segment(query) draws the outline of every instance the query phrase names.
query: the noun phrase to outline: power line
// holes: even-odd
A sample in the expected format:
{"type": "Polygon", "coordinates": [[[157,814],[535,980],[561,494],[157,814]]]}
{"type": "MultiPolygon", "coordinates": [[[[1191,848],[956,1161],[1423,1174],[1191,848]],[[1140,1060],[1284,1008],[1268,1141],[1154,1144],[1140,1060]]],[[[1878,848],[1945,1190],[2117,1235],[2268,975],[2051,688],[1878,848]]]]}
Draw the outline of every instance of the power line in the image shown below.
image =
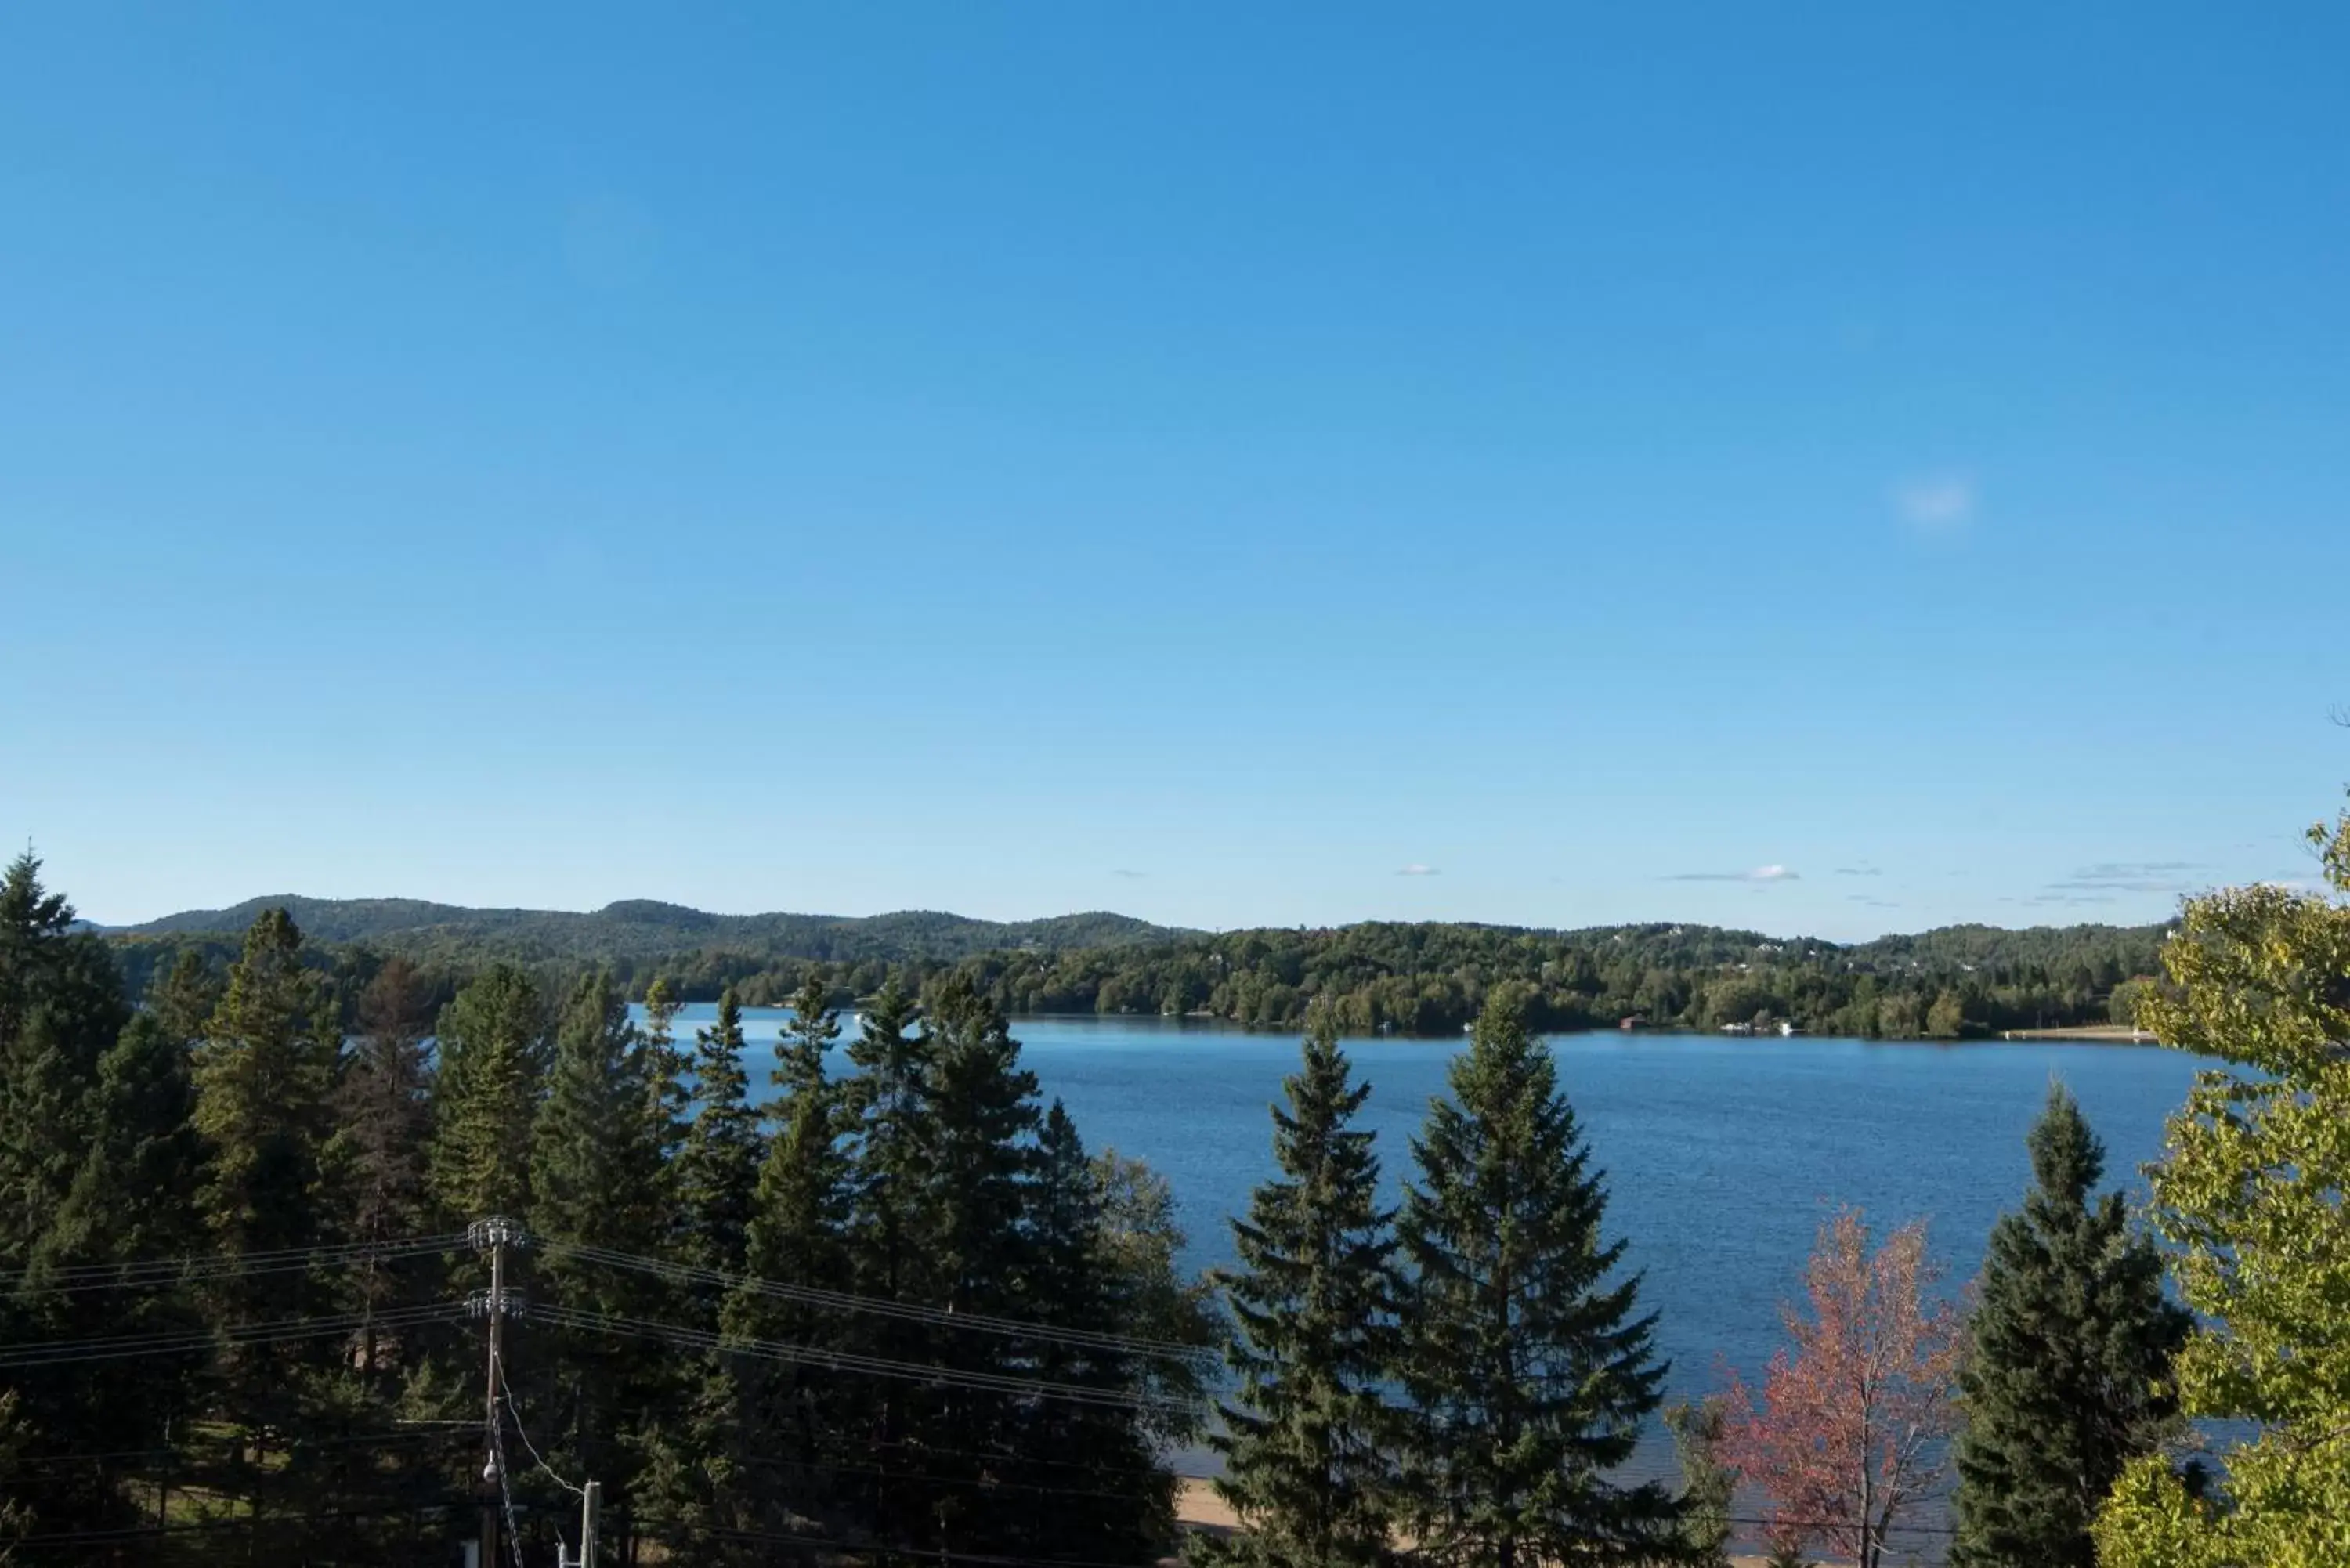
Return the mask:
{"type": "Polygon", "coordinates": [[[942,1308],[756,1278],[581,1244],[533,1238],[550,1257],[569,1257],[651,1274],[677,1282],[704,1283],[776,1299],[958,1329],[1123,1354],[1193,1361],[1212,1354],[1211,1347],[1076,1329],[989,1314],[962,1313],[942,1308]]]}
{"type": "Polygon", "coordinates": [[[556,1305],[534,1305],[535,1318],[577,1329],[662,1340],[687,1348],[895,1378],[948,1387],[1009,1394],[1115,1407],[1136,1407],[1179,1405],[1182,1402],[1150,1395],[959,1369],[731,1335],[654,1321],[582,1312],[556,1305]]]}
{"type": "Polygon", "coordinates": [[[130,1542],[170,1536],[232,1531],[258,1531],[330,1522],[354,1522],[376,1519],[406,1518],[447,1511],[463,1505],[439,1503],[322,1511],[307,1514],[226,1518],[161,1524],[36,1533],[10,1542],[11,1548],[40,1548],[130,1542]]]}
{"type": "Polygon", "coordinates": [[[0,1276],[0,1293],[26,1295],[105,1288],[140,1288],[362,1262],[377,1257],[402,1256],[452,1250],[465,1240],[463,1232],[233,1253],[208,1253],[23,1270],[0,1276]]]}
{"type": "Polygon", "coordinates": [[[245,1346],[345,1334],[371,1325],[387,1328],[407,1327],[453,1317],[457,1310],[445,1303],[375,1312],[295,1318],[142,1334],[108,1336],[75,1341],[21,1342],[0,1346],[0,1367],[34,1368],[144,1356],[197,1352],[223,1346],[245,1346]]]}

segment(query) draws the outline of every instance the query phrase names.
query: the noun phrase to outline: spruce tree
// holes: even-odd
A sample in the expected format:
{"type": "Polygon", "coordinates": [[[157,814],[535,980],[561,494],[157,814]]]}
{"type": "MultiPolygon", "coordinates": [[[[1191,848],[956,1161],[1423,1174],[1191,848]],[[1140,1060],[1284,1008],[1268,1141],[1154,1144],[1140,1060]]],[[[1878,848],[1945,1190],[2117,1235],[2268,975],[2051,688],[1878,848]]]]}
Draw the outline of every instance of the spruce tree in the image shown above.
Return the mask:
{"type": "Polygon", "coordinates": [[[1110,1250],[1101,1176],[1060,1102],[1048,1107],[1039,1132],[1026,1229],[1028,1274],[1022,1286],[1030,1319],[1067,1337],[1039,1336],[1024,1359],[1044,1382],[1099,1392],[1098,1404],[1066,1397],[1027,1401],[1010,1459],[998,1469],[1029,1492],[1012,1505],[1003,1547],[1047,1560],[1146,1563],[1155,1561],[1173,1533],[1176,1480],[1158,1460],[1149,1420],[1138,1399],[1149,1391],[1140,1353],[1081,1336],[1132,1336],[1136,1334],[1134,1281],[1121,1272],[1110,1250]],[[1036,1508],[1035,1500],[1057,1492],[1050,1508],[1036,1508]]]}
{"type": "MultiPolygon", "coordinates": [[[[847,1124],[841,1085],[827,1075],[826,1054],[841,1032],[823,982],[812,973],[791,1001],[792,1013],[770,1079],[781,1094],[765,1107],[773,1127],[745,1232],[745,1268],[752,1277],[842,1289],[848,1285],[848,1165],[841,1144],[847,1124]]],[[[841,1453],[841,1432],[858,1408],[857,1389],[826,1370],[744,1356],[722,1357],[730,1402],[733,1446],[712,1445],[711,1487],[725,1501],[713,1511],[738,1528],[787,1532],[798,1520],[836,1520],[846,1506],[828,1463],[841,1453]]],[[[825,1347],[845,1345],[841,1314],[745,1289],[729,1298],[721,1315],[728,1335],[825,1347]]],[[[902,1042],[901,1019],[886,1015],[879,1027],[902,1042]]]]}
{"type": "MultiPolygon", "coordinates": [[[[643,1319],[663,1317],[674,1304],[660,1280],[564,1254],[565,1244],[651,1256],[662,1247],[671,1218],[660,1200],[660,1122],[650,1087],[652,1073],[645,1044],[608,971],[581,976],[566,1002],[556,1029],[554,1056],[532,1138],[529,1227],[550,1245],[536,1265],[535,1289],[572,1312],[643,1319]]],[[[532,1338],[546,1359],[510,1369],[516,1387],[531,1394],[539,1448],[563,1468],[602,1479],[616,1529],[630,1509],[652,1431],[650,1417],[677,1392],[675,1366],[614,1329],[567,1328],[532,1338]]]]}
{"type": "Polygon", "coordinates": [[[2002,1215],[1992,1231],[1970,1328],[1972,1345],[1960,1374],[1966,1423],[1954,1449],[1959,1475],[1953,1568],[2095,1568],[2090,1526],[2127,1462],[2156,1450],[2178,1420],[2168,1366],[2192,1326],[2189,1315],[2163,1294],[2161,1260],[2149,1237],[2133,1232],[2119,1192],[2095,1193],[2105,1168],[2105,1149],[2064,1086],[2056,1085],[2027,1140],[2035,1180],[2020,1210],[2002,1215]]]}
{"type": "Polygon", "coordinates": [[[520,1216],[529,1207],[532,1140],[551,1055],[545,1005],[529,975],[511,964],[495,964],[466,984],[440,1013],[436,1031],[439,1065],[432,1100],[432,1129],[427,1157],[426,1182],[443,1222],[461,1226],[492,1215],[520,1216]]]}
{"type": "Polygon", "coordinates": [[[1285,1108],[1273,1107],[1274,1159],[1281,1174],[1254,1189],[1247,1218],[1232,1221],[1238,1263],[1222,1280],[1235,1333],[1228,1355],[1238,1390],[1214,1441],[1226,1467],[1215,1488],[1247,1527],[1216,1552],[1226,1561],[1271,1568],[1343,1568],[1385,1563],[1391,1554],[1394,1420],[1381,1385],[1394,1371],[1398,1330],[1393,1212],[1378,1202],[1379,1167],[1371,1134],[1351,1126],[1371,1089],[1353,1082],[1330,1015],[1324,1010],[1305,1043],[1300,1070],[1284,1080],[1285,1108]]]}
{"type": "MultiPolygon", "coordinates": [[[[224,1256],[311,1247],[340,1239],[333,1220],[346,1211],[328,1156],[342,1036],[334,995],[324,976],[303,963],[301,932],[281,908],[256,919],[192,1063],[196,1099],[192,1122],[203,1142],[205,1175],[197,1195],[213,1246],[224,1256]]],[[[290,1343],[224,1345],[214,1369],[222,1417],[240,1433],[222,1487],[255,1501],[307,1494],[307,1478],[277,1459],[303,1428],[334,1376],[335,1346],[307,1339],[290,1343]]],[[[208,1310],[224,1325],[242,1325],[332,1311],[338,1282],[330,1270],[226,1275],[205,1285],[208,1310]]]]}
{"type": "Polygon", "coordinates": [[[1605,1193],[1545,1045],[1529,1036],[1513,995],[1490,997],[1466,1052],[1451,1066],[1451,1099],[1435,1100],[1414,1147],[1419,1179],[1408,1187],[1398,1231],[1413,1275],[1403,1306],[1403,1380],[1412,1401],[1402,1495],[1405,1527],[1430,1557],[1516,1568],[1539,1563],[1648,1563],[1686,1560],[1678,1501],[1660,1481],[1625,1485],[1615,1473],[1636,1449],[1643,1422],[1658,1408],[1665,1369],[1652,1350],[1653,1318],[1637,1314],[1638,1276],[1617,1277],[1625,1243],[1603,1239],[1605,1193]]]}
{"type": "MultiPolygon", "coordinates": [[[[731,986],[722,995],[714,1025],[698,1031],[683,1142],[673,1162],[678,1242],[682,1258],[696,1266],[738,1275],[744,1268],[764,1151],[757,1110],[747,1103],[740,1004],[731,986]]],[[[649,1485],[688,1532],[740,1525],[735,1507],[751,1437],[736,1369],[752,1358],[713,1349],[681,1370],[678,1406],[660,1414],[649,1485]]],[[[681,1293],[681,1306],[690,1309],[697,1326],[720,1327],[728,1298],[723,1287],[700,1282],[681,1293]]],[[[704,1538],[695,1543],[704,1557],[729,1550],[704,1538]]]]}
{"type": "MultiPolygon", "coordinates": [[[[57,1340],[191,1333],[203,1327],[195,1304],[177,1281],[141,1282],[120,1288],[68,1293],[52,1290],[60,1272],[201,1252],[205,1237],[193,1202],[201,1153],[190,1122],[192,1096],[186,1054],[150,1015],[140,1015],[100,1060],[90,1097],[89,1147],[54,1221],[34,1247],[24,1285],[29,1336],[57,1340]]],[[[189,1409],[204,1357],[192,1353],[129,1357],[35,1372],[28,1379],[47,1414],[43,1448],[54,1451],[126,1456],[160,1448],[189,1409]]],[[[106,1528],[138,1523],[139,1510],[124,1495],[125,1467],[120,1459],[102,1459],[44,1474],[42,1510],[47,1528],[106,1528]]]]}
{"type": "MultiPolygon", "coordinates": [[[[55,1216],[81,1165],[89,1133],[88,1096],[101,1056],[113,1045],[129,1018],[119,973],[100,938],[75,930],[75,912],[66,898],[42,886],[39,861],[26,851],[0,873],[0,1273],[19,1272],[55,1216]]],[[[27,1409],[21,1417],[37,1425],[38,1414],[27,1409]]]]}
{"type": "MultiPolygon", "coordinates": [[[[431,1120],[426,1040],[432,1025],[429,992],[411,963],[397,956],[386,961],[359,996],[357,1036],[338,1095],[339,1134],[350,1163],[348,1232],[351,1240],[380,1244],[414,1236],[425,1228],[424,1153],[431,1120]]],[[[355,1269],[355,1295],[362,1309],[372,1313],[422,1280],[419,1265],[368,1259],[355,1269]]],[[[381,1371],[383,1345],[370,1330],[363,1334],[359,1364],[370,1378],[381,1371]]]]}
{"type": "MultiPolygon", "coordinates": [[[[918,1301],[952,1313],[1016,1318],[1030,1310],[1022,1287],[1033,1262],[1033,1234],[1024,1223],[1038,1170],[1036,1079],[1019,1064],[1019,1048],[1001,1011],[966,978],[958,974],[935,986],[925,1002],[924,1033],[926,1121],[919,1199],[912,1215],[920,1250],[918,1301]]],[[[906,1483],[919,1501],[903,1517],[919,1532],[910,1544],[939,1546],[959,1543],[982,1551],[1010,1542],[1033,1498],[1013,1505],[981,1488],[989,1462],[972,1454],[1016,1453],[1022,1416],[1014,1397],[942,1384],[931,1390],[914,1438],[933,1452],[922,1481],[906,1483]]],[[[1023,1371],[1014,1343],[1000,1336],[931,1326],[924,1332],[925,1353],[911,1357],[959,1372],[1017,1376],[1023,1371]]]]}
{"type": "Polygon", "coordinates": [[[1733,1533],[1731,1512],[1738,1475],[1722,1456],[1730,1411],[1722,1396],[1712,1396],[1698,1403],[1677,1402],[1664,1409],[1663,1417],[1673,1442],[1682,1484],[1683,1535],[1698,1563],[1715,1565],[1728,1563],[1727,1551],[1733,1533]]]}
{"type": "Polygon", "coordinates": [[[685,1256],[699,1266],[733,1272],[742,1271],[763,1153],[758,1111],[747,1102],[747,1077],[741,1063],[744,1045],[740,1003],[731,986],[723,992],[713,1026],[697,1031],[686,1135],[676,1159],[678,1195],[686,1233],[685,1256]]]}
{"type": "MultiPolygon", "coordinates": [[[[861,1013],[859,1036],[846,1051],[854,1071],[841,1085],[848,1164],[844,1179],[844,1251],[848,1290],[890,1301],[930,1302],[932,1274],[926,1229],[933,1141],[928,1035],[910,1032],[913,1005],[892,981],[861,1013]]],[[[915,1483],[897,1478],[917,1448],[935,1402],[930,1389],[893,1379],[871,1378],[845,1392],[840,1424],[854,1447],[886,1459],[883,1475],[839,1478],[838,1507],[857,1535],[911,1537],[927,1501],[915,1483]]],[[[920,1324],[879,1314],[846,1314],[836,1329],[841,1345],[857,1353],[898,1361],[922,1361],[932,1354],[930,1337],[920,1324]]]]}

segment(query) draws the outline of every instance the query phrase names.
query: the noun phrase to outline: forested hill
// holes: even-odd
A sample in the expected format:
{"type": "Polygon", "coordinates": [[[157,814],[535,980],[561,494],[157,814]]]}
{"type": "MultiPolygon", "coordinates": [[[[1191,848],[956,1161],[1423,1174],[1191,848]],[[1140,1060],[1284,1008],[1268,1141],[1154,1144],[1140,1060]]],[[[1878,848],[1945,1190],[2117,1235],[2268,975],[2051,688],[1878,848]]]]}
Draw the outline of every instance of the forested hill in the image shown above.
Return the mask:
{"type": "Polygon", "coordinates": [[[253,898],[224,909],[184,911],[108,933],[126,937],[238,936],[265,912],[283,907],[313,942],[362,943],[421,961],[477,962],[488,960],[607,961],[640,961],[700,950],[835,962],[949,962],[984,951],[1106,947],[1178,939],[1187,933],[1114,913],[1091,912],[1016,922],[990,921],[935,911],[903,911],[862,918],[785,913],[721,915],[651,899],[622,900],[591,912],[510,909],[476,909],[405,898],[322,899],[289,895],[253,898]]]}
{"type": "Polygon", "coordinates": [[[1705,926],[1659,923],[1561,930],[1456,923],[1367,923],[1331,929],[1183,932],[1107,913],[1003,924],[920,911],[858,919],[788,914],[723,916],[648,900],[618,903],[593,913],[474,909],[409,900],[323,900],[286,898],[180,915],[110,934],[132,994],[140,994],[180,949],[197,948],[217,970],[234,956],[241,929],[264,910],[285,906],[309,940],[311,961],[338,970],[355,994],[388,954],[414,961],[443,995],[494,961],[517,961],[552,978],[602,965],[635,997],[662,979],[684,1000],[712,1001],[731,985],[748,1005],[781,1003],[812,973],[825,980],[841,1006],[875,994],[892,975],[912,992],[948,971],[960,971],[1008,1012],[1207,1016],[1255,1027],[1294,1029],[1320,1001],[1352,1032],[1456,1033],[1499,985],[1523,991],[1531,1021],[1545,1029],[1612,1028],[1628,1019],[1664,1028],[1773,1027],[1783,1020],[1807,1031],[1913,1039],[2127,1019],[2140,983],[2156,973],[2165,927],[1949,928],[1853,945],[1705,926]]]}

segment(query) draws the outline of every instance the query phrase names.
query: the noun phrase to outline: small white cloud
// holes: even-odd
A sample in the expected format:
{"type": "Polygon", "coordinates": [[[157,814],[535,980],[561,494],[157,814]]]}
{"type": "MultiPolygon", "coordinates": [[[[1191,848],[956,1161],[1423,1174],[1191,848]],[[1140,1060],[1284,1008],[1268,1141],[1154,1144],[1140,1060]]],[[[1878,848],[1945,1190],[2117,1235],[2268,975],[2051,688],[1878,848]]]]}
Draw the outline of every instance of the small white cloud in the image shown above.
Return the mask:
{"type": "Polygon", "coordinates": [[[1663,879],[1679,881],[1705,881],[1763,883],[1800,879],[1800,873],[1783,865],[1772,864],[1740,872],[1706,872],[1670,874],[1663,879]]]}
{"type": "Polygon", "coordinates": [[[1399,868],[1396,875],[1407,877],[1428,877],[1440,874],[1439,869],[1433,867],[1415,862],[1399,868]]]}
{"type": "Polygon", "coordinates": [[[1963,475],[1941,475],[1913,479],[1896,487],[1892,502],[1902,519],[1913,531],[1925,535],[1949,535],[1963,530],[1972,520],[1979,500],[1973,479],[1963,475]]]}

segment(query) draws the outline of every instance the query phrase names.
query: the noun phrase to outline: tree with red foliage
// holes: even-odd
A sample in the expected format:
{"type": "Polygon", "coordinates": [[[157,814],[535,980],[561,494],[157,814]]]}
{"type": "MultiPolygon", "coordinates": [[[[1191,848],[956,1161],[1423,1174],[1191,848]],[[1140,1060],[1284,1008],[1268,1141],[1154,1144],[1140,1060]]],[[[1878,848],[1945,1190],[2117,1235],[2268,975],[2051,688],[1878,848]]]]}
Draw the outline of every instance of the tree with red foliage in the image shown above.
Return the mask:
{"type": "Polygon", "coordinates": [[[1823,1226],[1806,1270],[1807,1307],[1785,1303],[1782,1314],[1793,1345],[1775,1355],[1759,1396],[1732,1375],[1723,1458],[1765,1497],[1766,1536],[1783,1549],[1815,1542],[1865,1568],[1879,1568],[1900,1518],[1937,1484],[1956,1420],[1954,1384],[1962,1339],[1960,1309],[1933,1293],[1940,1272],[1928,1256],[1924,1222],[1904,1224],[1872,1251],[1870,1231],[1859,1211],[1848,1209],[1823,1226]]]}

